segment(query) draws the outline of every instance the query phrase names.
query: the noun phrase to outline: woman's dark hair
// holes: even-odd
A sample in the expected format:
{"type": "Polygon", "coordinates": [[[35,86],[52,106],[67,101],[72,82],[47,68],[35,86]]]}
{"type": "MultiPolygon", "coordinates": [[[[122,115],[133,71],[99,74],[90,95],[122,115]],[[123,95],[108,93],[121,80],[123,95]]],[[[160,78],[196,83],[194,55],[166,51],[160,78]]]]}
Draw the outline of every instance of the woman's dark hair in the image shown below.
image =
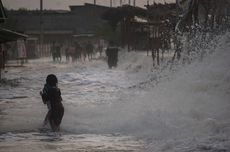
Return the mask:
{"type": "Polygon", "coordinates": [[[58,82],[58,81],[57,77],[53,74],[49,74],[46,79],[46,83],[52,86],[55,86],[58,82]]]}

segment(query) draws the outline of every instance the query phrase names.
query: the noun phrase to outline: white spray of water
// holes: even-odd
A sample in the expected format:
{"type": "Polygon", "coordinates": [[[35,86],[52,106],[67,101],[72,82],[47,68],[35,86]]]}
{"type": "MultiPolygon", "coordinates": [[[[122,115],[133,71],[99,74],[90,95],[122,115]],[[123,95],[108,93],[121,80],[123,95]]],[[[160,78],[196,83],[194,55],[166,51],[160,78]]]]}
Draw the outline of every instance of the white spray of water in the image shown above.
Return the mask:
{"type": "MultiPolygon", "coordinates": [[[[215,53],[208,54],[202,62],[197,60],[193,63],[182,68],[175,73],[168,72],[169,79],[163,79],[158,83],[157,87],[152,88],[148,93],[140,94],[135,95],[135,89],[134,93],[128,96],[123,96],[115,103],[98,106],[68,107],[69,115],[65,119],[63,125],[65,129],[77,132],[112,133],[132,134],[147,139],[151,139],[146,151],[187,151],[196,149],[201,151],[206,149],[215,150],[229,150],[230,136],[230,114],[229,110],[230,106],[229,100],[230,86],[230,68],[229,35],[228,33],[217,42],[218,45],[210,51],[215,53]]],[[[142,69],[137,71],[143,72],[142,69]]],[[[134,66],[137,61],[134,61],[134,66]]]]}

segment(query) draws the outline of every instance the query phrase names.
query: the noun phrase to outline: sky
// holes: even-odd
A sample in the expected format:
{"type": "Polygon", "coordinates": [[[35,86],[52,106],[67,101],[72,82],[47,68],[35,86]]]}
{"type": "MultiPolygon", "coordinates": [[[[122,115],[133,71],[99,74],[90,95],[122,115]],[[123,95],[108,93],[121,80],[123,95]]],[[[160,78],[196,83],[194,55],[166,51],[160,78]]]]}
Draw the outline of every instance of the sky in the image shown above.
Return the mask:
{"type": "MultiPolygon", "coordinates": [[[[69,10],[69,5],[82,5],[85,3],[93,3],[94,0],[43,0],[44,5],[44,9],[54,9],[69,10]]],[[[40,0],[2,0],[4,7],[6,7],[8,9],[17,9],[21,8],[34,9],[39,9],[40,7],[40,0]]],[[[100,5],[110,6],[110,0],[96,0],[97,4],[100,5]]],[[[136,0],[136,5],[142,7],[147,4],[147,0],[136,0]]],[[[175,0],[149,0],[150,5],[151,4],[155,1],[156,2],[162,2],[160,3],[169,2],[175,2],[175,0]]],[[[120,4],[120,0],[113,0],[113,6],[117,6],[120,4]]],[[[128,3],[128,0],[123,0],[123,3],[128,3]]],[[[130,1],[133,2],[133,0],[130,1]]]]}

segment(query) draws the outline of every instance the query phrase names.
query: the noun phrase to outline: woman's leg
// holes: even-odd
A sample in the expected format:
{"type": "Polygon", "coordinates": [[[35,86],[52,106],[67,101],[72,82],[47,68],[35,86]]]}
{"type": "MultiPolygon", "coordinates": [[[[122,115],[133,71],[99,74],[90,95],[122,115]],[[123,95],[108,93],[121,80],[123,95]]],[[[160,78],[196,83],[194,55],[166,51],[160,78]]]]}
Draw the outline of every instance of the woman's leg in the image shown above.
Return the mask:
{"type": "Polygon", "coordinates": [[[44,126],[47,125],[48,121],[49,123],[50,115],[51,111],[49,110],[46,115],[45,120],[44,118],[43,124],[44,126]]]}

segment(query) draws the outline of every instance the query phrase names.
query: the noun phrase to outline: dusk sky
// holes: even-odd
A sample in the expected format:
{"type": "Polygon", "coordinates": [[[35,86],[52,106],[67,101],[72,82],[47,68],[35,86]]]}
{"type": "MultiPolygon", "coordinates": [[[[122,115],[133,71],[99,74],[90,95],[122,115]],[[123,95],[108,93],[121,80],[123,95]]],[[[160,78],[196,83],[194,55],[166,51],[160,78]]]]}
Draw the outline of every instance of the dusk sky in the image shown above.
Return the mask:
{"type": "MultiPolygon", "coordinates": [[[[85,3],[93,3],[94,0],[43,0],[44,5],[44,9],[63,9],[67,10],[70,8],[67,6],[72,5],[82,5],[85,3]]],[[[39,9],[40,1],[41,0],[2,0],[4,6],[8,9],[16,9],[20,8],[35,9],[39,9]]],[[[97,0],[97,4],[100,5],[104,5],[109,6],[110,4],[110,0],[97,0]]],[[[136,5],[142,7],[147,4],[147,0],[136,0],[136,5]]],[[[156,2],[162,2],[160,3],[169,2],[173,2],[176,0],[155,0],[155,3],[156,2]]],[[[117,6],[120,4],[120,0],[113,0],[113,6],[117,6]]],[[[151,4],[154,2],[154,0],[149,0],[150,5],[151,4]]],[[[128,3],[128,0],[123,0],[123,3],[128,3]]],[[[133,0],[130,1],[133,2],[133,0]]]]}

